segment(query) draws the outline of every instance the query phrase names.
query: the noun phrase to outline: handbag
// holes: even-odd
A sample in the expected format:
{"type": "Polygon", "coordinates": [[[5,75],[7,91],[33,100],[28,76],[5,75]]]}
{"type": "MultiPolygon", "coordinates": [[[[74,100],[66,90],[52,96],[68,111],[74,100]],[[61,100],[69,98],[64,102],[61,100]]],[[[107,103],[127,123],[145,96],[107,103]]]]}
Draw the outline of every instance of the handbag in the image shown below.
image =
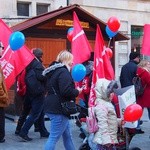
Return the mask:
{"type": "MultiPolygon", "coordinates": [[[[60,101],[62,109],[62,113],[67,116],[68,116],[72,114],[76,114],[78,111],[77,105],[76,104],[73,100],[64,102],[61,102],[61,99],[60,101]]],[[[52,87],[54,94],[58,96],[59,100],[60,99],[60,95],[59,97],[54,88],[55,87],[52,87]]]]}
{"type": "Polygon", "coordinates": [[[61,102],[61,105],[63,114],[68,116],[72,114],[76,114],[78,111],[76,104],[72,99],[71,101],[63,102],[61,102]]]}

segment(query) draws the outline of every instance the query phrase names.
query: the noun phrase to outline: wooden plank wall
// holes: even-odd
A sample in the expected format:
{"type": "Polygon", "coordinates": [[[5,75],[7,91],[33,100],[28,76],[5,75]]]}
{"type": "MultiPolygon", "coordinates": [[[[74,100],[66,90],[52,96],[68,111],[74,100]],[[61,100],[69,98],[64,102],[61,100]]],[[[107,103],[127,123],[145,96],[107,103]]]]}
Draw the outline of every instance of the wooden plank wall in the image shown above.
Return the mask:
{"type": "Polygon", "coordinates": [[[41,48],[42,49],[44,54],[43,55],[43,65],[45,65],[47,67],[50,63],[51,62],[55,60],[57,55],[59,52],[60,51],[66,49],[66,40],[64,39],[57,39],[41,38],[27,38],[26,43],[27,46],[31,49],[37,47],[41,48]]]}

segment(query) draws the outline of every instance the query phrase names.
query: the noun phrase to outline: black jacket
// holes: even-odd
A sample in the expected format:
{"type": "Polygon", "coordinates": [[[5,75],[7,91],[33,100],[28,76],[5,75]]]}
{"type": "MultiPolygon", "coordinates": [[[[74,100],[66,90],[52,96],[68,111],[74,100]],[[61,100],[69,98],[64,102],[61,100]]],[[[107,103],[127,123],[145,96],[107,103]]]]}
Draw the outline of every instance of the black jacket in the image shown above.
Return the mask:
{"type": "MultiPolygon", "coordinates": [[[[46,77],[42,75],[43,70],[44,72],[44,67],[40,61],[35,58],[36,59],[33,59],[31,63],[27,66],[26,71],[26,77],[27,77],[29,73],[30,75],[31,70],[34,70],[37,80],[40,81],[41,85],[43,88],[45,87],[46,77]]],[[[30,90],[27,85],[26,90],[27,90],[27,94],[32,95],[32,91],[31,93],[30,90]]],[[[45,90],[44,88],[42,91],[39,91],[39,93],[42,93],[40,94],[44,95],[46,91],[45,90]]]]}
{"type": "Polygon", "coordinates": [[[44,109],[45,113],[51,113],[58,114],[62,114],[61,106],[61,102],[73,100],[77,97],[79,93],[77,89],[75,89],[74,81],[73,80],[71,75],[66,66],[62,64],[57,62],[53,62],[48,68],[44,70],[43,74],[47,77],[46,88],[48,92],[46,97],[45,100],[44,105],[44,109]]]}
{"type": "Polygon", "coordinates": [[[132,81],[133,77],[137,76],[136,75],[137,67],[137,63],[135,61],[131,60],[129,62],[122,67],[120,77],[120,81],[122,89],[124,87],[125,87],[133,85],[132,81]]]}

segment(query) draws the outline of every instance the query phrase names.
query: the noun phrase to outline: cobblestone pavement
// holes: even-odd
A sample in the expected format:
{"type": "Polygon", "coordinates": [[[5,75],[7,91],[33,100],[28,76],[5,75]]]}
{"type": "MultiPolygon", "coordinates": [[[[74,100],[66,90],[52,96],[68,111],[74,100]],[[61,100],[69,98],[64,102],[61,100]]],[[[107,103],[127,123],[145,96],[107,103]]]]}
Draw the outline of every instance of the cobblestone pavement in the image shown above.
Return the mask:
{"type": "MultiPolygon", "coordinates": [[[[6,135],[5,139],[6,139],[5,143],[0,143],[0,150],[34,150],[32,149],[39,150],[43,150],[44,145],[47,139],[42,139],[40,138],[40,134],[36,132],[35,134],[34,129],[33,127],[32,127],[29,133],[29,137],[33,138],[33,140],[29,142],[22,142],[22,141],[19,137],[14,134],[16,126],[16,123],[10,120],[6,119],[6,135]]],[[[142,130],[146,131],[145,132],[144,134],[136,134],[133,138],[130,144],[129,148],[138,147],[142,150],[150,150],[150,137],[149,139],[150,133],[150,122],[148,118],[147,111],[145,108],[142,118],[143,122],[143,123],[141,126],[142,130]]],[[[75,125],[75,120],[71,120],[70,122],[72,126],[72,130],[73,138],[76,149],[77,150],[78,150],[79,146],[82,144],[83,140],[79,138],[79,134],[80,132],[79,128],[75,125]]],[[[57,150],[65,150],[63,146],[62,140],[61,138],[57,144],[56,149],[57,150]]],[[[50,121],[45,121],[46,126],[47,130],[49,127],[50,121]]]]}

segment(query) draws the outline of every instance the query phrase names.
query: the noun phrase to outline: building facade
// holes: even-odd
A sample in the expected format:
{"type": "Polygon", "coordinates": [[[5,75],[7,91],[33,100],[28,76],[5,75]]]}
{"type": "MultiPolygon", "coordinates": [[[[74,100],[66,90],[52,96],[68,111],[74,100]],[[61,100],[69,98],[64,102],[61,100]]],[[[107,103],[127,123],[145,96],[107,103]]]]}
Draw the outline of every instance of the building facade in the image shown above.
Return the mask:
{"type": "Polygon", "coordinates": [[[1,4],[3,4],[4,5],[0,5],[0,17],[5,20],[6,23],[10,26],[12,26],[20,22],[42,13],[45,13],[68,5],[77,4],[79,5],[89,12],[105,22],[110,18],[108,17],[114,16],[118,18],[121,22],[121,26],[119,30],[130,38],[130,40],[126,41],[120,41],[115,43],[115,67],[116,79],[118,79],[120,74],[121,67],[128,61],[128,57],[131,50],[131,49],[135,51],[140,51],[142,44],[143,34],[143,30],[144,24],[148,24],[149,23],[150,13],[150,1],[148,0],[108,0],[102,1],[92,0],[10,0],[6,0],[4,1],[0,0],[1,4]]]}
{"type": "Polygon", "coordinates": [[[150,16],[150,1],[148,0],[108,0],[102,1],[92,0],[70,0],[70,4],[75,3],[79,4],[82,7],[97,17],[106,22],[110,18],[108,17],[114,16],[118,18],[121,22],[121,25],[119,30],[130,38],[130,40],[126,41],[116,42],[115,47],[115,67],[116,79],[118,79],[120,74],[121,67],[127,62],[128,62],[128,57],[131,50],[140,52],[142,46],[143,32],[143,28],[145,24],[149,24],[150,22],[149,20],[150,16]]]}

